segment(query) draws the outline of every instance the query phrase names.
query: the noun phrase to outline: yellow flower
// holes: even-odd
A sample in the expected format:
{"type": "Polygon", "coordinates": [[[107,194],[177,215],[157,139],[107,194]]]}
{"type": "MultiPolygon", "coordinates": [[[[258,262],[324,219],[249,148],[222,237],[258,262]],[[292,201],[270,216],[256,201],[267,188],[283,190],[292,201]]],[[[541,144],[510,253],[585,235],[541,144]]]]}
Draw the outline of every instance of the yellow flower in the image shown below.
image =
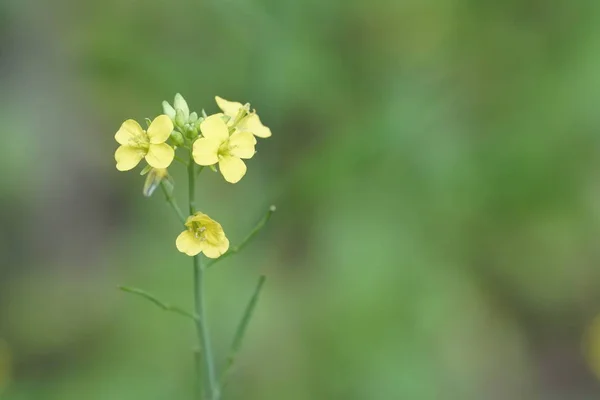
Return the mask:
{"type": "Polygon", "coordinates": [[[115,135],[116,140],[121,146],[115,151],[116,168],[121,171],[127,171],[132,169],[137,166],[144,157],[149,165],[155,168],[167,168],[171,163],[174,157],[174,150],[166,142],[170,135],[173,128],[173,123],[167,115],[160,115],[153,120],[147,131],[143,130],[141,126],[134,120],[126,120],[115,135]]]}
{"type": "Polygon", "coordinates": [[[247,168],[245,164],[241,159],[249,159],[254,155],[256,140],[250,132],[236,131],[230,135],[227,126],[219,113],[208,117],[201,123],[200,127],[203,137],[196,140],[193,145],[193,157],[196,163],[203,166],[209,166],[218,163],[221,172],[226,181],[232,183],[236,183],[245,175],[247,168]]]}
{"type": "Polygon", "coordinates": [[[226,252],[229,247],[229,242],[220,224],[201,212],[198,212],[193,215],[188,217],[185,224],[187,230],[181,233],[176,240],[177,250],[190,256],[194,256],[202,252],[209,258],[217,258],[226,252]]]}
{"type": "MultiPolygon", "coordinates": [[[[250,112],[243,118],[239,122],[236,127],[241,131],[245,131],[250,132],[256,136],[262,138],[270,137],[272,134],[270,129],[262,124],[258,115],[255,111],[250,112]]],[[[238,102],[234,102],[228,101],[216,95],[215,99],[219,107],[223,112],[223,113],[229,117],[231,121],[235,120],[239,113],[245,106],[238,102]]]]}

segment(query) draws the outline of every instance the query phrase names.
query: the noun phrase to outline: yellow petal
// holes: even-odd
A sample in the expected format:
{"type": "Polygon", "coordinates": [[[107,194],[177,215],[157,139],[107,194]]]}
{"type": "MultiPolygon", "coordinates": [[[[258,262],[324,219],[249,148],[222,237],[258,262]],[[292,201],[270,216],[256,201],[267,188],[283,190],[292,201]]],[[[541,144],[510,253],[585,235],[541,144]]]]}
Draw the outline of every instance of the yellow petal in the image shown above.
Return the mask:
{"type": "Polygon", "coordinates": [[[238,127],[241,130],[248,131],[259,137],[264,138],[270,137],[272,134],[270,129],[261,123],[259,116],[255,113],[249,115],[242,121],[238,127]]]}
{"type": "Polygon", "coordinates": [[[176,240],[176,246],[179,251],[188,255],[189,256],[194,256],[198,254],[202,251],[204,247],[204,243],[200,240],[196,238],[194,234],[188,230],[186,230],[179,235],[176,240]]]}
{"type": "Polygon", "coordinates": [[[145,151],[137,147],[129,146],[120,146],[115,153],[115,159],[117,163],[116,168],[121,171],[127,171],[132,169],[136,167],[145,155],[145,151]]]}
{"type": "Polygon", "coordinates": [[[204,236],[206,239],[207,243],[214,246],[218,246],[222,241],[226,239],[225,234],[221,225],[217,222],[209,218],[209,220],[201,224],[207,229],[204,232],[204,236]]]}
{"type": "Polygon", "coordinates": [[[222,120],[221,115],[217,114],[208,117],[201,123],[200,128],[202,133],[204,137],[216,140],[220,142],[226,141],[229,136],[229,132],[226,123],[222,120]]]}
{"type": "Polygon", "coordinates": [[[173,130],[173,124],[170,118],[166,115],[160,115],[153,120],[148,129],[147,133],[150,143],[155,144],[164,143],[168,139],[170,135],[173,130]]]}
{"type": "Polygon", "coordinates": [[[155,168],[166,168],[170,165],[174,158],[175,153],[172,147],[165,143],[159,144],[150,144],[149,147],[148,153],[145,158],[149,165],[155,168]]]}
{"type": "Polygon", "coordinates": [[[216,221],[211,218],[206,214],[199,211],[194,214],[187,217],[185,225],[188,226],[192,226],[194,222],[196,222],[206,226],[211,225],[211,227],[222,231],[222,227],[216,221]]]}
{"type": "Polygon", "coordinates": [[[193,224],[193,222],[199,222],[203,220],[204,218],[208,218],[209,217],[205,214],[201,212],[196,212],[196,213],[187,217],[185,224],[186,226],[191,227],[193,224]]]}
{"type": "Polygon", "coordinates": [[[219,245],[212,245],[207,242],[204,247],[203,251],[206,256],[206,257],[213,258],[217,258],[224,254],[228,249],[229,247],[229,241],[227,238],[223,238],[225,239],[219,243],[217,244],[219,245]]]}
{"type": "Polygon", "coordinates": [[[219,162],[219,167],[222,174],[226,181],[231,183],[235,183],[239,182],[246,172],[247,168],[243,161],[239,158],[230,156],[226,156],[221,158],[219,162]]]}
{"type": "Polygon", "coordinates": [[[141,127],[135,120],[130,119],[125,121],[115,135],[115,139],[118,143],[122,145],[126,145],[133,144],[134,139],[143,135],[143,131],[141,127]]]}
{"type": "Polygon", "coordinates": [[[236,117],[240,108],[244,106],[241,103],[228,101],[216,95],[215,99],[219,107],[223,112],[226,115],[232,118],[236,117]]]}
{"type": "Polygon", "coordinates": [[[231,135],[229,142],[229,146],[230,154],[235,157],[247,159],[251,158],[255,153],[255,148],[256,140],[253,134],[249,132],[236,132],[231,135]]]}
{"type": "Polygon", "coordinates": [[[192,155],[196,163],[200,165],[207,166],[215,164],[218,162],[218,150],[221,143],[216,140],[208,138],[199,138],[194,142],[193,147],[193,151],[192,155]]]}

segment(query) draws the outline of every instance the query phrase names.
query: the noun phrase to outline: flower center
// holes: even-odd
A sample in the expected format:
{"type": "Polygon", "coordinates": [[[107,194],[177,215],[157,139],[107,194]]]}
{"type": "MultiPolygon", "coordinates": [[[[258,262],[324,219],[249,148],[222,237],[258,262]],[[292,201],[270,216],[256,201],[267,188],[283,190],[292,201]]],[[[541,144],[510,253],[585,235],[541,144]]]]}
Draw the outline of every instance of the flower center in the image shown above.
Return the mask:
{"type": "Polygon", "coordinates": [[[146,151],[149,149],[149,141],[145,130],[143,133],[139,133],[134,135],[130,140],[130,146],[138,148],[143,150],[146,151]]]}
{"type": "Polygon", "coordinates": [[[218,154],[219,158],[229,156],[230,154],[231,149],[229,143],[229,139],[227,139],[219,146],[217,154],[218,154]]]}
{"type": "Polygon", "coordinates": [[[231,123],[231,129],[235,128],[246,117],[249,113],[250,104],[248,103],[238,109],[237,115],[233,119],[231,123]]]}
{"type": "Polygon", "coordinates": [[[195,221],[192,225],[192,229],[191,229],[194,234],[195,237],[201,241],[205,241],[206,239],[205,235],[206,227],[196,222],[195,221]]]}

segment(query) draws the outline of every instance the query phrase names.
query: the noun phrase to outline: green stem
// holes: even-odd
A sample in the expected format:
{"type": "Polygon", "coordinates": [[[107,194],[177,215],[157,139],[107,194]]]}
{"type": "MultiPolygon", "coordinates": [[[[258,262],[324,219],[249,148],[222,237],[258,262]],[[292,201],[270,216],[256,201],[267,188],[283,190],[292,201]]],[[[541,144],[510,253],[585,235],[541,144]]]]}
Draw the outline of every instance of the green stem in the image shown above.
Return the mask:
{"type": "MultiPolygon", "coordinates": [[[[198,255],[193,257],[194,281],[194,291],[195,313],[198,317],[196,320],[196,328],[199,344],[202,351],[203,368],[204,372],[204,385],[206,392],[207,400],[220,400],[220,391],[217,381],[208,328],[206,322],[206,316],[204,308],[204,289],[203,291],[204,272],[201,263],[201,257],[198,255]]],[[[196,210],[195,201],[195,163],[190,153],[190,158],[188,168],[188,181],[189,191],[188,195],[190,216],[194,214],[196,210]]]]}
{"type": "Polygon", "coordinates": [[[259,279],[258,283],[241,319],[237,328],[235,334],[227,360],[224,372],[222,373],[221,382],[221,387],[224,389],[227,384],[227,380],[235,361],[236,356],[240,349],[250,321],[259,298],[260,293],[266,280],[266,276],[262,275],[259,279]]]}
{"type": "Polygon", "coordinates": [[[203,399],[203,384],[201,378],[203,374],[202,357],[202,353],[200,348],[194,348],[194,362],[198,377],[196,386],[195,391],[197,399],[203,399]]]}
{"type": "Polygon", "coordinates": [[[118,286],[118,288],[124,292],[136,295],[150,301],[158,307],[166,311],[173,312],[185,317],[190,318],[195,321],[199,318],[198,317],[186,311],[180,307],[166,303],[160,300],[155,296],[143,290],[137,288],[124,286],[118,286]]]}
{"type": "Polygon", "coordinates": [[[190,153],[190,157],[188,167],[188,186],[189,190],[188,194],[189,210],[189,214],[192,215],[196,212],[195,209],[195,178],[196,180],[195,171],[195,163],[190,153]]]}
{"type": "Polygon", "coordinates": [[[164,181],[161,181],[160,185],[163,192],[168,203],[174,211],[176,214],[179,220],[182,224],[185,224],[186,220],[186,218],[183,213],[182,211],[177,204],[173,196],[166,187],[164,181]]]}
{"type": "Polygon", "coordinates": [[[232,247],[220,257],[216,259],[212,259],[207,263],[206,268],[208,268],[212,266],[216,263],[220,261],[241,251],[260,231],[266,224],[270,218],[272,214],[276,211],[276,207],[273,205],[271,205],[266,213],[253,229],[239,245],[232,247]]]}

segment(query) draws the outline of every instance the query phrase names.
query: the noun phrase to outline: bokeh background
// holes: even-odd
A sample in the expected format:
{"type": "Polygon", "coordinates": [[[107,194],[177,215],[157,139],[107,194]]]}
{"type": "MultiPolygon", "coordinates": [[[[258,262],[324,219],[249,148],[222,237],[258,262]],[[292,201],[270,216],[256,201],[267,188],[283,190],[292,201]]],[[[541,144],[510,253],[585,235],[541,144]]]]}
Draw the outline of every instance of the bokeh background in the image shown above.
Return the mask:
{"type": "MultiPolygon", "coordinates": [[[[154,117],[161,112],[160,104],[181,91],[193,110],[217,111],[214,95],[253,104],[274,135],[262,141],[241,183],[229,185],[219,175],[204,171],[199,188],[202,209],[222,223],[233,243],[239,242],[272,203],[279,209],[252,246],[208,271],[209,314],[219,361],[224,359],[236,323],[260,273],[269,277],[224,399],[297,400],[313,399],[572,400],[599,398],[600,328],[588,328],[600,310],[600,5],[597,0],[370,0],[194,0],[118,0],[33,2],[6,0],[0,2],[0,368],[0,398],[11,400],[192,399],[194,330],[186,320],[116,290],[119,283],[141,287],[170,302],[191,305],[191,261],[176,251],[174,241],[181,228],[160,196],[142,197],[143,178],[135,173],[119,173],[114,166],[114,134],[124,119],[154,117]]],[[[173,172],[181,202],[185,196],[184,172],[174,163],[173,172]]]]}

